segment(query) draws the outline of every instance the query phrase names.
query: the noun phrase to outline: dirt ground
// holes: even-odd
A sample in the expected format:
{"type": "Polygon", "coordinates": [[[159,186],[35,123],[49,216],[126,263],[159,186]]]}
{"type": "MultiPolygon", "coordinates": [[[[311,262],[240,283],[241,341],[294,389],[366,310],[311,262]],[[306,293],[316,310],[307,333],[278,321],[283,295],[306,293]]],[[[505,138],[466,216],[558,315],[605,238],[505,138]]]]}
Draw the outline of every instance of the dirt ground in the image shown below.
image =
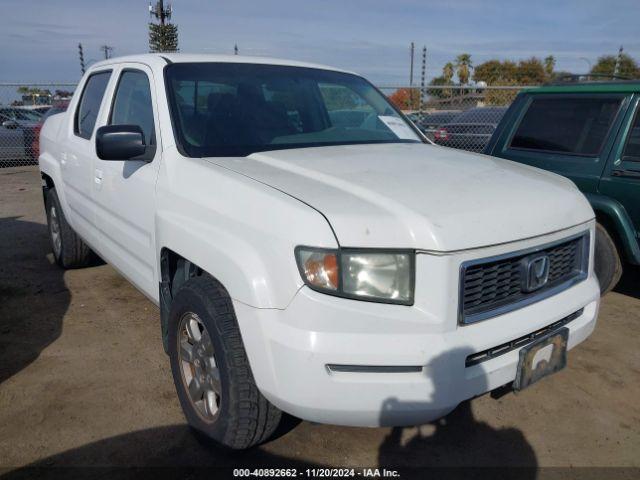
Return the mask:
{"type": "Polygon", "coordinates": [[[640,467],[640,271],[628,267],[620,287],[604,299],[596,331],[586,342],[570,352],[568,368],[517,395],[510,393],[497,400],[486,395],[463,404],[444,420],[419,428],[389,429],[345,428],[303,422],[269,443],[244,453],[229,453],[198,439],[187,426],[176,398],[168,362],[161,345],[158,309],[108,265],[64,272],[52,263],[43,210],[39,175],[35,166],[0,170],[0,474],[26,466],[197,466],[232,465],[264,467],[278,465],[302,468],[309,466],[399,467],[436,466],[610,467],[615,466],[640,467]]]}

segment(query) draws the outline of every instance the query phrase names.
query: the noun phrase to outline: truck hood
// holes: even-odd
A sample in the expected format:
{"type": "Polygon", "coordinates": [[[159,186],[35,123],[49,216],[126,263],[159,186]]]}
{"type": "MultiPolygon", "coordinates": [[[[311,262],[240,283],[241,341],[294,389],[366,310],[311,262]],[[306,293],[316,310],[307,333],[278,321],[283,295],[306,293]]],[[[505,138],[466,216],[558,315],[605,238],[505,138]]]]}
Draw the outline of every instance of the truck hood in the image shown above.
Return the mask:
{"type": "Polygon", "coordinates": [[[212,158],[208,161],[259,181],[298,199],[322,213],[331,225],[342,247],[409,248],[439,251],[449,251],[493,245],[532,237],[565,229],[590,220],[594,215],[586,199],[568,179],[539,169],[492,157],[424,144],[385,144],[381,145],[358,145],[292,149],[256,153],[244,158],[212,158]]]}

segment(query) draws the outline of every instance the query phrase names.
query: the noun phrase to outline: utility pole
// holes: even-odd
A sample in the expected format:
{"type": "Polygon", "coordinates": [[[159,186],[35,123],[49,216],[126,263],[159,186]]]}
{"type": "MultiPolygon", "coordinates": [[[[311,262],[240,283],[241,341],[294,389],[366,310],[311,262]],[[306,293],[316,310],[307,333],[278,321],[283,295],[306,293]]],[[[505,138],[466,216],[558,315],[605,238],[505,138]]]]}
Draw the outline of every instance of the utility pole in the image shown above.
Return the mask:
{"type": "Polygon", "coordinates": [[[414,68],[414,53],[415,47],[414,42],[411,42],[410,47],[410,71],[409,86],[411,87],[413,86],[414,68]]]}
{"type": "Polygon", "coordinates": [[[617,76],[619,73],[620,66],[622,58],[623,50],[623,46],[620,46],[619,51],[617,56],[615,65],[614,70],[614,76],[617,76]]]}
{"type": "Polygon", "coordinates": [[[107,59],[111,58],[111,52],[113,51],[113,47],[108,45],[102,45],[100,48],[101,52],[102,50],[104,54],[104,58],[107,59]]]}
{"type": "Polygon", "coordinates": [[[85,64],[83,52],[83,47],[81,43],[79,43],[78,46],[79,59],[80,63],[81,71],[82,75],[84,75],[86,69],[85,68],[85,64]]]}
{"type": "Polygon", "coordinates": [[[419,117],[421,121],[424,119],[424,114],[423,110],[424,106],[424,98],[426,95],[425,87],[426,67],[426,55],[427,51],[426,46],[423,46],[422,55],[421,78],[421,86],[419,100],[419,117]]]}
{"type": "Polygon", "coordinates": [[[149,4],[149,10],[150,14],[160,21],[160,25],[165,25],[166,21],[170,20],[172,12],[172,8],[170,4],[165,7],[163,0],[158,0],[155,7],[149,4]]]}

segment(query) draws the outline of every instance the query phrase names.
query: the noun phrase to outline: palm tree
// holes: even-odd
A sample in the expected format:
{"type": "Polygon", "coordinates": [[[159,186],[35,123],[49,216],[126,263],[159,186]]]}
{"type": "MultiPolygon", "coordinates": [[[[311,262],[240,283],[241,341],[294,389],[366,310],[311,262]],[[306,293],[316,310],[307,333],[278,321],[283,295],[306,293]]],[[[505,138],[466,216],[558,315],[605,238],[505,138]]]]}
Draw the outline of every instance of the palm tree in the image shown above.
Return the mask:
{"type": "Polygon", "coordinates": [[[550,79],[553,75],[554,69],[556,62],[555,57],[552,55],[548,55],[544,60],[544,64],[545,72],[550,79]]]}
{"type": "Polygon", "coordinates": [[[470,71],[473,67],[472,68],[471,54],[464,53],[457,56],[455,64],[459,81],[462,85],[466,85],[468,83],[470,76],[470,71]]]}
{"type": "Polygon", "coordinates": [[[448,85],[451,82],[455,72],[454,71],[454,67],[453,63],[449,62],[448,62],[444,65],[443,70],[443,77],[448,85]]]}

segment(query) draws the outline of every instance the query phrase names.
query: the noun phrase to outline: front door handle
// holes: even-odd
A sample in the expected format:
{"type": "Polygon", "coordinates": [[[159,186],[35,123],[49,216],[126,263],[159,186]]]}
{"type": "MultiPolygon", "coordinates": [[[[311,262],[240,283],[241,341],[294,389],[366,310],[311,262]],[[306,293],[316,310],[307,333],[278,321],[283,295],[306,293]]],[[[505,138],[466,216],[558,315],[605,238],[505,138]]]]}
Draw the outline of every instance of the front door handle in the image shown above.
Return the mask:
{"type": "Polygon", "coordinates": [[[100,186],[102,184],[103,174],[102,170],[96,169],[95,171],[94,180],[95,184],[100,186]]]}

